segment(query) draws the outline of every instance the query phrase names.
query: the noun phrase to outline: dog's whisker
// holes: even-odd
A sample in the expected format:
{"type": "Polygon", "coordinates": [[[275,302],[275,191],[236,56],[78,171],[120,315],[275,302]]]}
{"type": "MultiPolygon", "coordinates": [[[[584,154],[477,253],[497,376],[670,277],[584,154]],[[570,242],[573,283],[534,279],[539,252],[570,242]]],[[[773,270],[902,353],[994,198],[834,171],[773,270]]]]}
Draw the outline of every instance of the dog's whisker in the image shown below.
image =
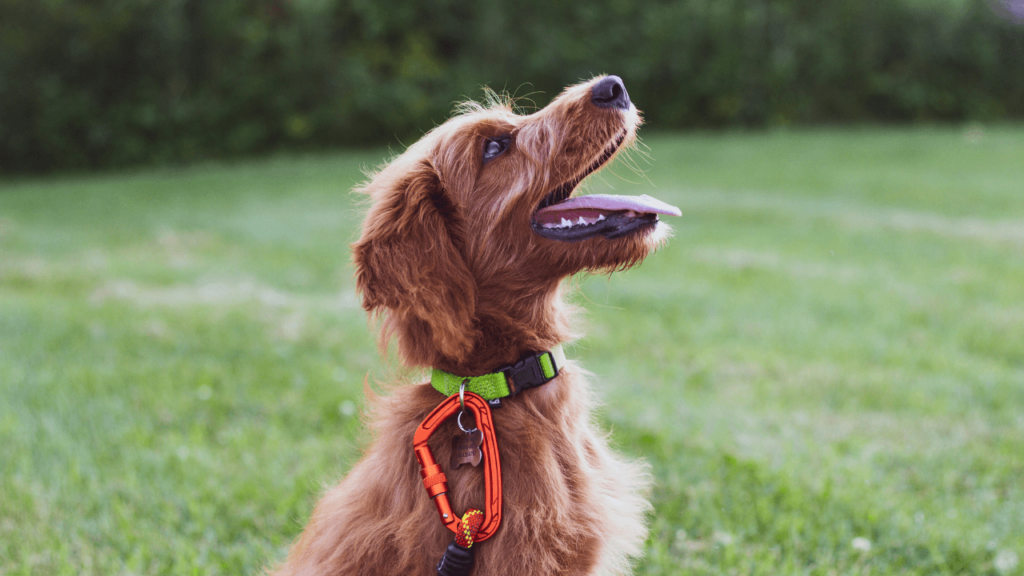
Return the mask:
{"type": "Polygon", "coordinates": [[[623,179],[635,184],[640,184],[645,181],[650,183],[649,177],[646,171],[645,171],[638,166],[633,158],[627,154],[623,160],[623,165],[636,175],[640,177],[640,181],[634,182],[625,178],[623,179]]]}

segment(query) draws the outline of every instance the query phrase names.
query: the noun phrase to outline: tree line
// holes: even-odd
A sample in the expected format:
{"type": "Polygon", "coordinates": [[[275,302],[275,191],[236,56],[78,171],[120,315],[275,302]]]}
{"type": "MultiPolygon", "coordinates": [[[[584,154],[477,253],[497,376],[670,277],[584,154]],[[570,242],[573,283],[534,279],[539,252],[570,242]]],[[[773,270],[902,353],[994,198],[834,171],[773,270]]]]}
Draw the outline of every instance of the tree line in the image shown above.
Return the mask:
{"type": "Polygon", "coordinates": [[[480,86],[509,91],[527,108],[545,104],[566,85],[602,72],[621,75],[650,126],[659,129],[851,122],[992,121],[1024,118],[1024,28],[997,14],[988,0],[589,0],[585,3],[529,0],[0,0],[0,171],[12,173],[103,168],[235,156],[279,150],[301,150],[409,141],[448,116],[458,100],[481,96],[480,86]]]}

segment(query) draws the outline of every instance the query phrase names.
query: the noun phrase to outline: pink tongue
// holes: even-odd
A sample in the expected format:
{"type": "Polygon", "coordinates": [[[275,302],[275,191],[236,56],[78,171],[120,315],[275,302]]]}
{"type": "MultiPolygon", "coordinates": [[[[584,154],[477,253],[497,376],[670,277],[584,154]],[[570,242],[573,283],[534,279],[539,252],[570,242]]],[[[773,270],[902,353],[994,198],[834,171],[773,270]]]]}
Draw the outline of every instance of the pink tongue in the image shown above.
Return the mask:
{"type": "Polygon", "coordinates": [[[681,216],[680,209],[647,195],[635,196],[628,196],[596,194],[571,198],[558,204],[546,207],[538,211],[538,215],[550,213],[559,213],[572,210],[585,209],[594,209],[604,211],[620,211],[631,210],[641,213],[651,213],[677,216],[681,216]]]}

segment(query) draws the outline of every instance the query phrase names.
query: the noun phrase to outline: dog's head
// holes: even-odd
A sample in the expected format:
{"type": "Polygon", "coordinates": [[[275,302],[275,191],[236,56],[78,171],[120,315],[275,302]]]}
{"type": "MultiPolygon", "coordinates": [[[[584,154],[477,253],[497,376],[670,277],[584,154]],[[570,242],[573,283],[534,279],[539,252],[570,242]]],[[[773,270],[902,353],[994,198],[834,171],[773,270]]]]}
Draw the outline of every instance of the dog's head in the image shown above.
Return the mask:
{"type": "Polygon", "coordinates": [[[522,330],[538,332],[526,338],[544,342],[544,304],[553,305],[559,280],[582,270],[602,271],[626,268],[642,260],[667,237],[668,228],[656,215],[676,210],[649,197],[571,196],[583,179],[610,161],[620,150],[634,142],[640,118],[619,77],[605,76],[567,89],[544,109],[529,115],[516,115],[508,105],[474,106],[430,132],[378,172],[362,189],[373,201],[354,251],[358,287],[367,311],[387,311],[385,334],[396,333],[404,360],[413,365],[457,365],[473,351],[482,330],[522,330]]]}

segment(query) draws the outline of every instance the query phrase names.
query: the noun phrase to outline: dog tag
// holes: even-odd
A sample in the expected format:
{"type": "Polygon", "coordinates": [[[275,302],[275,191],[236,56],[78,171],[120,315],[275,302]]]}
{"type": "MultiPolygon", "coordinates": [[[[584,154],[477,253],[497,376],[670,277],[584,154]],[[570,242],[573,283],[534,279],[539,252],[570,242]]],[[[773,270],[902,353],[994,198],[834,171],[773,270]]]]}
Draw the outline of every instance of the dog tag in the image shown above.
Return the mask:
{"type": "Polygon", "coordinates": [[[474,429],[469,432],[453,438],[452,445],[452,452],[450,468],[455,469],[464,464],[469,464],[472,466],[478,466],[482,459],[482,453],[481,448],[483,441],[483,434],[479,429],[474,429]]]}

